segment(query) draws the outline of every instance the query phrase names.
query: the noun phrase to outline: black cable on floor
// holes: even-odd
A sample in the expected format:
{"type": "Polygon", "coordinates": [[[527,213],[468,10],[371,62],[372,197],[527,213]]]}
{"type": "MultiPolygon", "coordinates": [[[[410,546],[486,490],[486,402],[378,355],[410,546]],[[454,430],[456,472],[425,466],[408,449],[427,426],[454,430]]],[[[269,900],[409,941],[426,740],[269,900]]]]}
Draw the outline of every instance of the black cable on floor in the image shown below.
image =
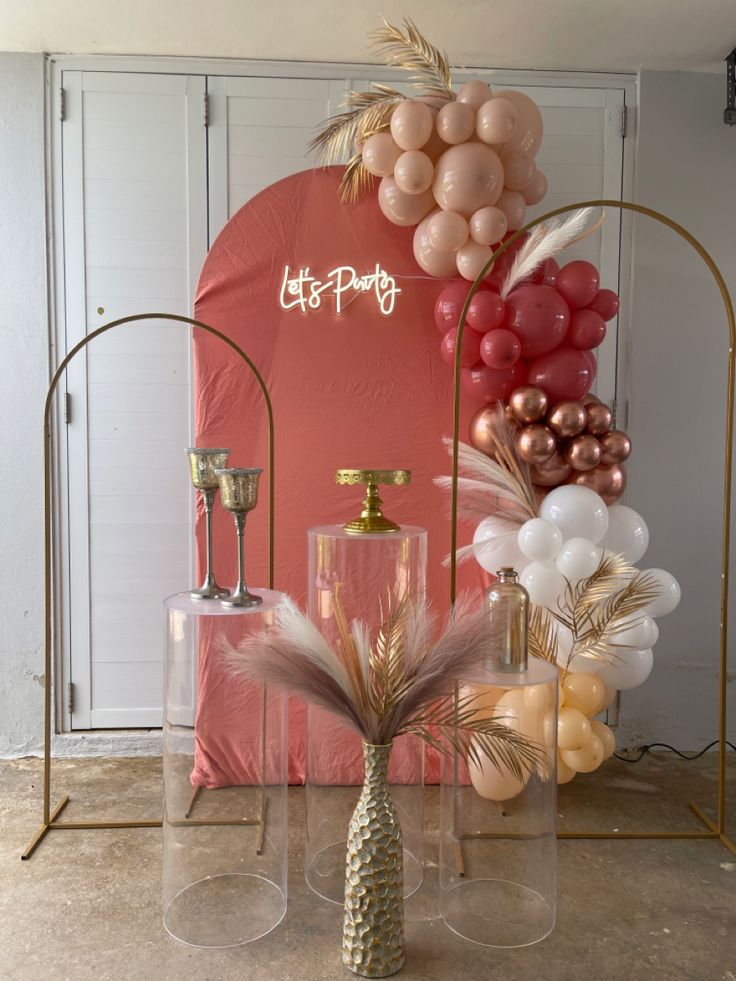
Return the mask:
{"type": "MultiPolygon", "coordinates": [[[[649,752],[653,749],[660,748],[670,750],[683,759],[690,761],[698,759],[720,741],[716,739],[711,742],[698,752],[691,755],[683,753],[671,745],[658,742],[639,747],[640,755],[634,758],[622,756],[616,753],[613,754],[615,758],[623,762],[632,763],[638,763],[649,752]]],[[[736,746],[728,740],[726,744],[730,749],[736,751],[736,746]]]]}

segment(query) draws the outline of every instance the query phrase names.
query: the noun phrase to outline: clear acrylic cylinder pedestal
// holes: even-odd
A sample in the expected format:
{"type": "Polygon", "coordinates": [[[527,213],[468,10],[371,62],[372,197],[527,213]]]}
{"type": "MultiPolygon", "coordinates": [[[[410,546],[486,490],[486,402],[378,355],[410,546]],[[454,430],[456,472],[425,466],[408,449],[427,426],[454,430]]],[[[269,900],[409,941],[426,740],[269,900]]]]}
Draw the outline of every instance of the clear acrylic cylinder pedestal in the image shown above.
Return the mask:
{"type": "Polygon", "coordinates": [[[254,590],[264,601],[254,608],[227,607],[216,600],[197,600],[185,592],[166,599],[166,635],[164,720],[163,923],[171,937],[197,947],[229,947],[247,943],[271,931],[285,915],[287,890],[287,696],[232,676],[219,649],[223,638],[235,646],[246,636],[260,632],[272,622],[275,608],[283,601],[283,594],[268,590],[254,590]]]}
{"type": "MultiPolygon", "coordinates": [[[[423,598],[426,588],[427,531],[410,525],[388,534],[347,533],[340,524],[312,528],[308,532],[308,610],[310,618],[331,643],[337,640],[336,608],[341,608],[348,623],[357,618],[365,622],[375,637],[388,603],[404,596],[423,598]]],[[[342,905],[344,899],[347,828],[363,783],[363,756],[361,739],[324,710],[309,705],[307,715],[307,755],[305,875],[309,887],[321,897],[342,905]]],[[[395,741],[389,769],[390,793],[400,818],[404,849],[404,896],[409,896],[420,887],[423,877],[423,778],[424,744],[416,736],[403,736],[395,741]]]]}
{"type": "Polygon", "coordinates": [[[543,758],[534,771],[521,782],[508,770],[498,771],[487,758],[481,771],[455,753],[443,758],[440,801],[440,913],[449,928],[462,937],[479,944],[498,947],[521,947],[543,940],[554,927],[556,911],[556,750],[558,673],[556,667],[540,659],[530,658],[527,671],[518,673],[485,671],[460,690],[479,695],[477,707],[545,748],[543,758]]]}

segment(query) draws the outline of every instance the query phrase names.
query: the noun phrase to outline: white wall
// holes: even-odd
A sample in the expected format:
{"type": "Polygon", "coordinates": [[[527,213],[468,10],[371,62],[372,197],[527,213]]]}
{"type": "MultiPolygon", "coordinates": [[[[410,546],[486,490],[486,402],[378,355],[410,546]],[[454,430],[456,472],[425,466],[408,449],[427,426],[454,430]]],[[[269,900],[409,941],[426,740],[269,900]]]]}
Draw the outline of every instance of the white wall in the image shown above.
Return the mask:
{"type": "MultiPolygon", "coordinates": [[[[717,684],[724,409],[728,338],[723,308],[709,272],[699,258],[672,233],[645,219],[636,219],[630,382],[632,453],[627,501],[645,516],[653,539],[645,563],[671,570],[681,582],[684,597],[678,611],[662,619],[653,675],[643,687],[622,697],[622,736],[633,742],[665,741],[686,749],[698,748],[717,736],[717,684]]],[[[635,200],[671,216],[702,241],[724,273],[732,293],[736,295],[736,199],[736,128],[724,126],[725,77],[699,74],[645,72],[641,77],[635,200]]],[[[730,683],[731,733],[736,732],[733,670],[730,683]]]]}

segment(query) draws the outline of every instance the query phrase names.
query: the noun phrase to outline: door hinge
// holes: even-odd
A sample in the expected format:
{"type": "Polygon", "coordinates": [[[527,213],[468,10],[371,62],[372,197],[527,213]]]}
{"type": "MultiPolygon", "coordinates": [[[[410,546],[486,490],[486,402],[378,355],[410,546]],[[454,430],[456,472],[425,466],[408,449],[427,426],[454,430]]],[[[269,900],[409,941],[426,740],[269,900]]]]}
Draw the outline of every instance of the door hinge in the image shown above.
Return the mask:
{"type": "Polygon", "coordinates": [[[59,90],[59,99],[58,106],[59,118],[62,123],[65,119],[65,91],[62,86],[59,90]]]}
{"type": "Polygon", "coordinates": [[[208,94],[204,92],[203,99],[203,125],[208,128],[209,122],[209,109],[208,94]]]}
{"type": "Polygon", "coordinates": [[[63,420],[66,425],[70,424],[72,419],[72,400],[69,392],[65,392],[63,395],[63,420]]]}
{"type": "Polygon", "coordinates": [[[75,709],[75,684],[69,681],[68,686],[68,712],[70,715],[74,713],[75,709]]]}
{"type": "Polygon", "coordinates": [[[621,127],[621,134],[622,138],[626,138],[628,134],[628,108],[625,104],[622,106],[621,127]]]}

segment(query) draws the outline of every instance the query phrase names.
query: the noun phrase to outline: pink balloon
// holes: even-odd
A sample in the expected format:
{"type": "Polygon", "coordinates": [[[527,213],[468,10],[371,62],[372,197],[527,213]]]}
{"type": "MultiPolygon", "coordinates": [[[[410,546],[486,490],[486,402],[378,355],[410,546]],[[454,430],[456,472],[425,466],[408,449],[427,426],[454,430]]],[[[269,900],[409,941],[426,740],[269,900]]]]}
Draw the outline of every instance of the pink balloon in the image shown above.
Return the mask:
{"type": "Polygon", "coordinates": [[[395,179],[387,176],[381,180],[378,191],[378,203],[383,214],[393,224],[406,227],[415,225],[423,219],[435,206],[435,201],[432,192],[428,190],[422,194],[416,195],[407,195],[397,187],[395,179]]]}
{"type": "Polygon", "coordinates": [[[421,194],[427,191],[431,185],[434,175],[434,166],[430,158],[420,150],[409,150],[401,154],[395,162],[393,175],[398,188],[405,193],[411,195],[421,194]]]}
{"type": "Polygon", "coordinates": [[[427,143],[420,149],[435,163],[439,158],[450,146],[441,139],[436,129],[434,128],[427,143]]]}
{"type": "Polygon", "coordinates": [[[430,275],[439,278],[454,278],[457,274],[455,254],[440,252],[433,248],[429,239],[428,226],[428,219],[424,218],[416,228],[413,240],[413,246],[415,258],[420,267],[430,275]]]}
{"type": "Polygon", "coordinates": [[[500,327],[504,321],[506,309],[504,302],[496,292],[489,290],[481,289],[475,295],[469,305],[467,320],[468,326],[482,334],[500,327]]]}
{"type": "Polygon", "coordinates": [[[497,204],[498,208],[502,210],[507,217],[508,227],[509,231],[516,231],[524,225],[526,214],[526,203],[520,192],[504,188],[498,199],[497,204]]]}
{"type": "Polygon", "coordinates": [[[462,383],[464,388],[476,402],[490,403],[507,400],[514,388],[524,384],[526,379],[526,365],[520,360],[510,368],[499,370],[493,369],[483,364],[478,367],[462,369],[462,383]]]}
{"type": "Polygon", "coordinates": [[[511,135],[505,145],[505,149],[517,149],[534,157],[541,146],[543,131],[543,123],[541,114],[539,109],[532,99],[520,92],[513,90],[508,90],[500,93],[502,97],[513,104],[517,112],[517,122],[511,135]]]}
{"type": "MultiPolygon", "coordinates": [[[[479,362],[480,354],[481,336],[474,331],[466,328],[463,332],[460,361],[461,367],[471,367],[479,362]]],[[[454,365],[454,361],[457,342],[458,327],[452,327],[442,339],[440,346],[441,356],[447,364],[454,365]]]]}
{"type": "Polygon", "coordinates": [[[428,232],[431,246],[441,252],[455,252],[466,244],[468,237],[468,223],[464,217],[455,212],[440,210],[431,216],[428,222],[428,232]]]}
{"type": "Polygon", "coordinates": [[[434,314],[435,323],[438,329],[442,334],[459,325],[461,312],[470,288],[467,282],[455,281],[444,288],[439,295],[435,303],[434,314]]]}
{"type": "Polygon", "coordinates": [[[533,360],[528,365],[527,383],[543,389],[547,394],[551,404],[569,400],[578,401],[589,392],[595,378],[595,361],[589,351],[582,351],[566,346],[562,346],[533,360]]]}
{"type": "Polygon", "coordinates": [[[490,147],[479,143],[463,143],[447,150],[437,161],[433,186],[433,191],[437,204],[445,210],[457,211],[467,218],[481,208],[496,204],[503,189],[503,168],[499,157],[490,147]]]}
{"type": "Polygon", "coordinates": [[[562,267],[558,273],[556,287],[565,299],[571,309],[577,309],[589,306],[594,300],[599,290],[599,272],[592,263],[581,260],[575,260],[562,267]]]}
{"type": "Polygon", "coordinates": [[[476,111],[486,102],[492,98],[492,92],[490,88],[486,83],[479,80],[473,80],[464,84],[459,90],[457,94],[457,102],[469,104],[476,111]]]}
{"type": "Polygon", "coordinates": [[[613,319],[617,315],[619,308],[619,297],[614,291],[607,289],[601,289],[593,300],[589,305],[589,309],[597,313],[606,321],[613,319]]]}
{"type": "Polygon", "coordinates": [[[521,344],[517,336],[509,330],[504,328],[499,328],[488,332],[482,337],[480,345],[480,358],[490,368],[499,370],[509,368],[516,364],[521,356],[521,344]]]}
{"type": "Polygon", "coordinates": [[[561,344],[568,330],[570,319],[570,312],[565,302],[556,290],[551,287],[542,285],[522,285],[512,290],[506,299],[506,314],[504,325],[520,338],[522,354],[525,358],[534,358],[553,350],[561,344]]]}
{"type": "Polygon", "coordinates": [[[434,119],[429,107],[423,102],[419,100],[404,100],[398,104],[391,115],[390,126],[391,135],[395,143],[403,150],[421,149],[430,138],[434,124],[434,119]]]}
{"type": "Polygon", "coordinates": [[[509,140],[515,128],[517,121],[517,110],[511,102],[501,96],[489,100],[478,108],[475,123],[475,132],[479,139],[488,144],[495,145],[502,145],[509,140]]]}
{"type": "Polygon", "coordinates": [[[364,141],[362,152],[362,161],[364,166],[372,175],[382,177],[392,175],[395,163],[402,152],[388,133],[383,132],[374,134],[364,141]]]}
{"type": "Polygon", "coordinates": [[[447,144],[453,145],[463,143],[470,139],[474,132],[476,119],[473,107],[468,103],[457,101],[447,103],[438,113],[436,121],[436,130],[441,139],[447,144]]]}
{"type": "Polygon", "coordinates": [[[533,157],[519,150],[505,148],[501,153],[501,159],[504,169],[504,185],[511,190],[521,192],[530,185],[535,175],[536,170],[533,157]]]}
{"type": "Polygon", "coordinates": [[[495,206],[489,206],[478,210],[470,218],[469,225],[471,237],[479,244],[490,246],[500,241],[507,232],[508,222],[505,213],[495,206]]]}
{"type": "Polygon", "coordinates": [[[541,171],[536,169],[532,180],[521,192],[527,205],[531,206],[540,202],[545,196],[547,192],[548,186],[547,178],[541,171]]]}
{"type": "Polygon", "coordinates": [[[456,252],[456,264],[457,270],[463,278],[470,281],[474,281],[481,272],[485,265],[491,257],[492,252],[489,247],[473,242],[469,242],[456,252]]]}
{"type": "Polygon", "coordinates": [[[581,309],[571,313],[570,324],[566,338],[567,343],[576,349],[589,350],[598,347],[604,339],[606,334],[606,325],[601,315],[590,309],[581,309]]]}

